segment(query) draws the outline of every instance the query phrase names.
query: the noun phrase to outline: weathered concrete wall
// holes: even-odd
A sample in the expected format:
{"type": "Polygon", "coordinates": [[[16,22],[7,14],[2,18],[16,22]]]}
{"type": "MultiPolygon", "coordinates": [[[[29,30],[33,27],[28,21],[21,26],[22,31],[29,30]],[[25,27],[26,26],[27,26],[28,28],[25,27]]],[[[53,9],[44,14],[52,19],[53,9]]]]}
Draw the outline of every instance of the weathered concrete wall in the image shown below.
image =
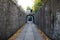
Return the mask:
{"type": "Polygon", "coordinates": [[[53,10],[54,20],[54,32],[53,35],[54,33],[53,37],[54,39],[59,40],[60,40],[60,0],[54,0],[52,1],[53,5],[52,3],[53,8],[52,6],[53,10]]]}
{"type": "MultiPolygon", "coordinates": [[[[60,13],[60,0],[47,0],[49,1],[45,2],[44,6],[41,8],[40,9],[37,13],[38,14],[33,15],[35,16],[35,20],[36,22],[35,23],[39,25],[38,29],[39,27],[46,35],[52,39],[56,40],[60,40],[60,20],[59,22],[60,18],[60,15],[59,17],[60,13]],[[36,20],[36,18],[37,18],[37,19],[36,20]]],[[[44,1],[45,1],[46,0],[44,0],[44,1]]]]}
{"type": "Polygon", "coordinates": [[[56,40],[60,40],[60,32],[59,34],[60,30],[60,25],[59,27],[60,23],[59,25],[60,20],[59,22],[60,18],[59,19],[60,15],[59,17],[60,12],[59,9],[60,11],[60,0],[51,0],[47,2],[46,5],[48,5],[49,9],[50,12],[48,12],[50,15],[49,19],[50,17],[49,21],[50,19],[49,23],[50,22],[49,32],[50,32],[49,36],[53,39],[56,40]],[[58,14],[58,12],[59,12],[59,13],[58,14]]]}
{"type": "Polygon", "coordinates": [[[6,9],[7,11],[7,1],[5,0],[0,0],[0,34],[0,38],[3,38],[1,36],[3,36],[4,38],[6,31],[5,27],[6,29],[6,16],[5,16],[7,12],[6,9]]]}
{"type": "Polygon", "coordinates": [[[2,39],[3,40],[7,40],[8,36],[9,37],[14,33],[20,28],[21,28],[21,27],[25,22],[25,16],[26,16],[24,12],[21,10],[20,11],[20,7],[19,7],[11,0],[0,0],[0,36],[2,39]]]}

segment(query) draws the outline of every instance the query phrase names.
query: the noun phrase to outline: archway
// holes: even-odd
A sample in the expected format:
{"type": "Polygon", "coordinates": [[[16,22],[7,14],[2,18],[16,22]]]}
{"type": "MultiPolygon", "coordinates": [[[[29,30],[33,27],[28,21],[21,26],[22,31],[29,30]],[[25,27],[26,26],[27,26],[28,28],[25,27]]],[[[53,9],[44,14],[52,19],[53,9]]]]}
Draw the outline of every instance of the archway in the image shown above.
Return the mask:
{"type": "Polygon", "coordinates": [[[32,22],[33,24],[34,20],[34,16],[32,15],[28,15],[27,14],[26,19],[27,24],[28,22],[32,22]]]}

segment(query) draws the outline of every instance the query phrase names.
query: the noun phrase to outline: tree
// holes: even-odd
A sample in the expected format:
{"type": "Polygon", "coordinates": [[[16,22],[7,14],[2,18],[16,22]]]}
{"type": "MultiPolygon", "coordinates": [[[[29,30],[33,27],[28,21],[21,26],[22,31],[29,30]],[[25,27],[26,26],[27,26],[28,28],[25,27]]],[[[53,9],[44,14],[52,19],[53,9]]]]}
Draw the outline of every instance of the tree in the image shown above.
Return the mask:
{"type": "Polygon", "coordinates": [[[35,0],[34,3],[33,7],[32,8],[35,13],[41,8],[42,5],[43,7],[43,2],[40,0],[35,0]]]}
{"type": "Polygon", "coordinates": [[[28,5],[27,10],[31,10],[31,9],[28,5]]]}

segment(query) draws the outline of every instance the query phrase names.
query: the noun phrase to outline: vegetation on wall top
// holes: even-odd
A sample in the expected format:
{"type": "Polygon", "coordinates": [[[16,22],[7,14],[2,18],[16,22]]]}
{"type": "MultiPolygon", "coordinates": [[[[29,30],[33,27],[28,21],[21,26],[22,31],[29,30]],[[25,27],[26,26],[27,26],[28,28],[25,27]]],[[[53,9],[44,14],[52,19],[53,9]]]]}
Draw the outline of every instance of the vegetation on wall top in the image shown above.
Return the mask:
{"type": "Polygon", "coordinates": [[[33,7],[32,8],[35,13],[41,8],[41,6],[45,5],[43,4],[42,0],[35,0],[34,3],[33,7]]]}

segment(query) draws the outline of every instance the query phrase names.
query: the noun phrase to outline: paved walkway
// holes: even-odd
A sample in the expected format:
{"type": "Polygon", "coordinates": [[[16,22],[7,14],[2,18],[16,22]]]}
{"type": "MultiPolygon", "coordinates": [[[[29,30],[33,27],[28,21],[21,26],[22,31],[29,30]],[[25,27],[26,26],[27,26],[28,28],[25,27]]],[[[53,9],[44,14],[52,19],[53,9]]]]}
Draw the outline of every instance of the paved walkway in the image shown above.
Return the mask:
{"type": "Polygon", "coordinates": [[[19,36],[14,40],[45,40],[43,38],[38,32],[36,28],[36,25],[31,22],[26,24],[24,29],[23,30],[21,34],[19,34],[19,36]]]}

